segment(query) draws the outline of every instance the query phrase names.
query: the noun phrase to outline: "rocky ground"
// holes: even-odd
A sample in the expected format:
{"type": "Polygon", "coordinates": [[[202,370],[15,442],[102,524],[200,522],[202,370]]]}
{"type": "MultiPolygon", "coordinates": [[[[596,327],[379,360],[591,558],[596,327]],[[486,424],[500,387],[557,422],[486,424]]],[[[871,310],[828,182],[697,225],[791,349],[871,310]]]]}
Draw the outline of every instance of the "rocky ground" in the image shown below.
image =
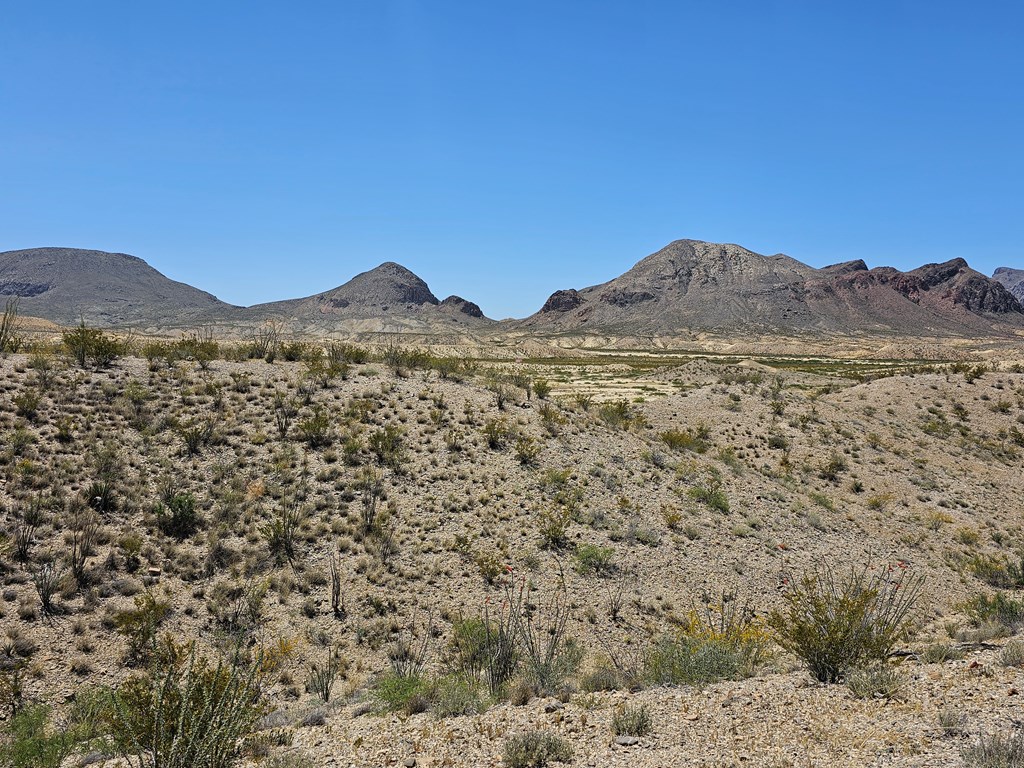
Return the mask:
{"type": "Polygon", "coordinates": [[[23,698],[50,701],[60,724],[88,688],[115,685],[138,669],[119,618],[147,593],[169,606],[158,632],[195,640],[211,655],[241,640],[251,648],[286,641],[291,651],[269,685],[268,744],[245,759],[282,765],[499,765],[508,736],[540,728],[566,737],[577,765],[964,766],[961,751],[986,734],[1012,732],[1020,713],[1021,668],[1004,649],[1015,629],[971,626],[965,600],[1019,587],[1007,574],[1024,542],[1021,517],[1024,375],[997,361],[855,380],[836,363],[698,359],[672,366],[590,368],[577,362],[478,364],[470,370],[418,363],[354,362],[330,374],[303,361],[172,361],[126,357],[96,371],[47,352],[7,357],[0,372],[3,528],[6,536],[0,616],[7,658],[27,661],[23,698]],[[587,674],[684,627],[692,608],[732,590],[762,618],[780,605],[787,585],[822,561],[835,570],[905,568],[923,580],[911,637],[901,644],[898,692],[858,699],[845,684],[817,684],[794,657],[775,647],[747,676],[699,685],[588,692],[587,674]],[[539,608],[565,602],[565,632],[586,651],[580,666],[553,695],[512,697],[463,716],[382,711],[374,685],[393,663],[396,642],[420,650],[423,675],[442,675],[450,668],[453,624],[502,604],[509,571],[530,584],[539,608]],[[626,705],[647,707],[651,729],[634,744],[618,744],[610,721],[626,705]],[[310,671],[331,653],[340,660],[339,679],[326,703],[308,691],[310,671]],[[169,531],[164,517],[180,496],[193,498],[200,524],[184,535],[169,531]],[[36,582],[48,563],[60,578],[47,612],[36,582]],[[295,529],[287,552],[272,532],[290,516],[295,529]],[[582,562],[588,547],[603,548],[607,562],[595,569],[582,562]],[[341,611],[331,607],[332,561],[341,583],[341,611]],[[15,549],[29,519],[35,519],[23,557],[15,549]],[[537,379],[553,384],[541,399],[537,379]]]}

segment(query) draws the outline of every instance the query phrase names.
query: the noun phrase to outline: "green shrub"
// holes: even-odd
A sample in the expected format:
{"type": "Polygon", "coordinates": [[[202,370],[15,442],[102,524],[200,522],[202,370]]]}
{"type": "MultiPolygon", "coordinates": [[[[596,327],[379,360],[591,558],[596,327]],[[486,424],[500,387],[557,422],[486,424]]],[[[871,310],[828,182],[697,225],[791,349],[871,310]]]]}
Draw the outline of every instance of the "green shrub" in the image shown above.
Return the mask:
{"type": "Polygon", "coordinates": [[[620,690],[629,687],[624,675],[611,661],[606,659],[595,666],[580,678],[580,687],[584,692],[593,693],[591,692],[620,690]]]}
{"type": "Polygon", "coordinates": [[[97,329],[87,327],[83,320],[77,328],[63,332],[62,339],[64,347],[80,367],[85,367],[88,362],[98,368],[108,367],[127,351],[125,344],[97,329]]]}
{"type": "Polygon", "coordinates": [[[582,575],[593,573],[604,575],[611,572],[614,568],[613,560],[614,548],[590,544],[582,544],[577,549],[575,557],[575,569],[582,575]]]}
{"type": "Polygon", "coordinates": [[[660,437],[667,447],[674,451],[686,450],[698,453],[703,453],[709,448],[710,430],[704,425],[699,425],[693,430],[668,430],[661,433],[660,437]]]}
{"type": "Polygon", "coordinates": [[[553,761],[568,762],[572,760],[573,752],[568,742],[555,734],[541,731],[532,731],[508,737],[503,748],[503,764],[508,768],[542,768],[553,761]]]}
{"type": "Polygon", "coordinates": [[[892,574],[888,569],[872,574],[865,568],[840,578],[827,566],[821,566],[794,581],[784,595],[785,609],[772,612],[769,622],[780,645],[804,661],[815,678],[823,682],[837,682],[851,669],[873,661],[883,661],[906,633],[909,622],[908,615],[920,593],[922,580],[909,575],[903,568],[892,574]]]}
{"type": "Polygon", "coordinates": [[[430,706],[434,693],[433,687],[428,679],[419,674],[404,675],[390,670],[378,678],[372,688],[372,695],[377,704],[378,712],[403,712],[407,714],[413,714],[426,711],[430,706]]]}
{"type": "Polygon", "coordinates": [[[728,679],[733,679],[743,676],[745,669],[745,658],[733,643],[720,639],[695,637],[682,635],[673,637],[663,637],[650,648],[644,661],[644,678],[650,683],[658,685],[671,684],[703,684],[728,679]]]}
{"type": "Polygon", "coordinates": [[[118,632],[124,636],[128,643],[129,660],[135,662],[144,661],[155,649],[158,629],[170,611],[170,602],[158,600],[152,592],[147,591],[134,597],[134,608],[120,611],[114,615],[114,624],[118,632]]]}
{"type": "Polygon", "coordinates": [[[388,424],[370,434],[368,441],[369,447],[381,465],[389,467],[397,472],[401,469],[405,455],[404,442],[404,433],[398,426],[388,424]]]}
{"type": "Polygon", "coordinates": [[[266,710],[262,682],[270,667],[262,657],[248,664],[237,656],[213,662],[177,647],[166,654],[146,673],[130,677],[115,690],[109,713],[109,733],[115,752],[130,761],[162,768],[227,768],[238,761],[240,740],[253,729],[266,710]]]}
{"type": "Polygon", "coordinates": [[[170,497],[166,504],[162,502],[158,503],[155,512],[158,527],[163,533],[181,539],[191,536],[199,527],[202,521],[196,506],[196,499],[191,493],[177,493],[170,497]]]}
{"type": "Polygon", "coordinates": [[[494,419],[489,419],[484,425],[482,430],[489,447],[493,450],[499,450],[505,447],[509,441],[515,437],[515,429],[509,426],[508,422],[503,418],[498,418],[494,419]]]}
{"type": "Polygon", "coordinates": [[[4,738],[0,743],[0,764],[14,768],[58,768],[75,747],[75,734],[65,729],[54,728],[50,723],[50,708],[42,703],[21,709],[8,721],[3,729],[4,738]]]}
{"type": "Polygon", "coordinates": [[[547,549],[559,549],[566,546],[568,542],[568,527],[572,520],[571,510],[563,506],[550,506],[541,511],[538,518],[538,531],[541,537],[542,546],[547,549]]]}
{"type": "Polygon", "coordinates": [[[724,514],[729,512],[730,507],[728,498],[722,486],[721,480],[716,477],[712,477],[704,484],[699,484],[690,488],[687,492],[690,497],[698,501],[706,504],[712,508],[724,514]]]}
{"type": "MultiPolygon", "coordinates": [[[[304,441],[312,448],[318,448],[326,446],[332,442],[331,425],[330,416],[320,408],[316,408],[309,417],[298,423],[297,427],[304,441]]],[[[288,431],[286,426],[284,432],[288,431]]]]}
{"type": "Polygon", "coordinates": [[[1000,654],[1000,663],[1005,666],[1014,667],[1024,667],[1024,642],[1018,641],[1011,641],[1005,645],[1000,654]]]}
{"type": "Polygon", "coordinates": [[[277,509],[271,520],[260,527],[260,531],[266,541],[271,554],[279,564],[290,563],[294,560],[296,553],[296,544],[300,527],[306,516],[301,508],[295,505],[285,505],[277,509]]]}
{"type": "Polygon", "coordinates": [[[994,595],[990,596],[982,594],[975,595],[965,603],[964,608],[972,624],[976,627],[993,622],[1009,630],[1015,630],[1024,625],[1024,601],[1009,597],[1005,592],[997,591],[994,595]]]}
{"type": "Polygon", "coordinates": [[[635,411],[624,398],[616,401],[602,404],[598,410],[598,417],[611,428],[628,429],[634,427],[641,427],[646,423],[643,415],[635,411]]]}
{"type": "Polygon", "coordinates": [[[474,679],[459,675],[447,675],[436,681],[431,710],[438,717],[451,717],[476,714],[483,712],[487,707],[481,695],[479,685],[474,679]]]}
{"type": "Polygon", "coordinates": [[[627,706],[617,709],[613,716],[612,723],[612,729],[615,735],[641,737],[646,735],[652,730],[652,718],[649,710],[645,705],[633,706],[627,706]]]}
{"type": "Polygon", "coordinates": [[[519,437],[516,441],[514,448],[517,460],[524,466],[534,466],[537,462],[541,450],[541,446],[536,439],[525,435],[519,437]]]}
{"type": "Polygon", "coordinates": [[[493,620],[489,617],[477,617],[459,618],[454,621],[448,651],[448,665],[455,675],[482,681],[486,684],[492,696],[497,696],[517,672],[520,662],[520,657],[515,636],[504,614],[493,620]]]}

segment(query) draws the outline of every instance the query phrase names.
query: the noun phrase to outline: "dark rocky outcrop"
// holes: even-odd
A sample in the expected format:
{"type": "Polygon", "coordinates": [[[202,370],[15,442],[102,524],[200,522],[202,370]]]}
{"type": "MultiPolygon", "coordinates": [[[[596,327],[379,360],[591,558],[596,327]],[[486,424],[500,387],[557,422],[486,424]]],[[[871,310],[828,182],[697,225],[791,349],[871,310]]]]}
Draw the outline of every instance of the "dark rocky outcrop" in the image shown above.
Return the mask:
{"type": "Polygon", "coordinates": [[[566,289],[557,291],[550,296],[541,309],[539,313],[566,312],[571,311],[582,304],[583,300],[578,291],[574,289],[566,289]]]}

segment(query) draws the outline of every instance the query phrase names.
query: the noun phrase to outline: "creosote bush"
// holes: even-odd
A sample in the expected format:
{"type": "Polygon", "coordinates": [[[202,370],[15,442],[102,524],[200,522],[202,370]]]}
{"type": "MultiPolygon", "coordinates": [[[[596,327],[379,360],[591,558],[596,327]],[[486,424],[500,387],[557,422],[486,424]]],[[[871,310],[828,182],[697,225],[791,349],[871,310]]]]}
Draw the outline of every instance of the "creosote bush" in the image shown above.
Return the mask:
{"type": "Polygon", "coordinates": [[[839,577],[829,566],[821,565],[790,585],[784,595],[785,607],[772,613],[768,620],[779,644],[805,662],[813,676],[821,682],[836,682],[844,678],[849,670],[867,663],[883,661],[907,632],[910,612],[919,596],[923,580],[910,574],[904,567],[887,567],[873,572],[867,567],[839,577]]]}

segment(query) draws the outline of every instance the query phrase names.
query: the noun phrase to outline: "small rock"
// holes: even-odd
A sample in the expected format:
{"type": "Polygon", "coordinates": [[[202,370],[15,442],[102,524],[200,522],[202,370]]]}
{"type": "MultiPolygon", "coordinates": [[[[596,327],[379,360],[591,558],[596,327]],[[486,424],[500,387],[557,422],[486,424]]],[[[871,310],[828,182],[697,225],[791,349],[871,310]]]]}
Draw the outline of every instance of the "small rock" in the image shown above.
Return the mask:
{"type": "Polygon", "coordinates": [[[411,757],[405,759],[403,764],[405,768],[413,768],[417,765],[417,761],[415,757],[411,757]]]}
{"type": "Polygon", "coordinates": [[[630,736],[619,736],[615,738],[615,743],[620,746],[627,746],[625,747],[633,746],[639,743],[640,739],[638,737],[630,736]]]}
{"type": "Polygon", "coordinates": [[[559,701],[553,701],[546,704],[544,711],[547,713],[552,713],[560,710],[564,708],[564,704],[559,701]]]}

